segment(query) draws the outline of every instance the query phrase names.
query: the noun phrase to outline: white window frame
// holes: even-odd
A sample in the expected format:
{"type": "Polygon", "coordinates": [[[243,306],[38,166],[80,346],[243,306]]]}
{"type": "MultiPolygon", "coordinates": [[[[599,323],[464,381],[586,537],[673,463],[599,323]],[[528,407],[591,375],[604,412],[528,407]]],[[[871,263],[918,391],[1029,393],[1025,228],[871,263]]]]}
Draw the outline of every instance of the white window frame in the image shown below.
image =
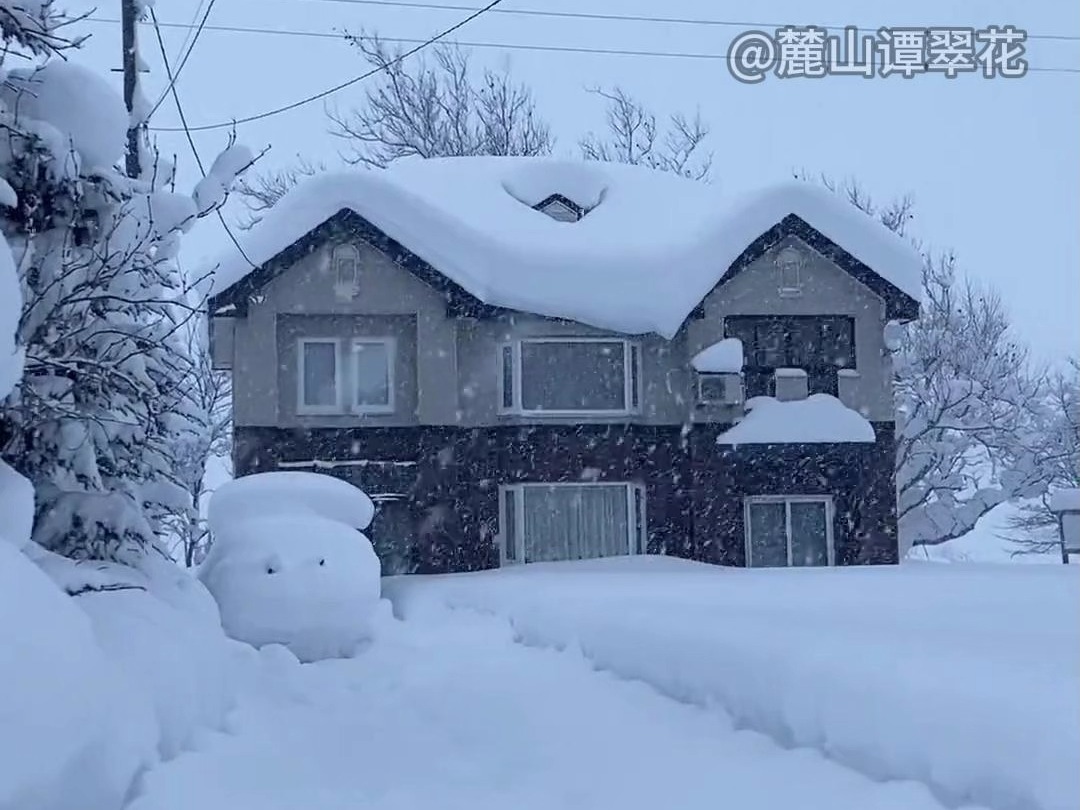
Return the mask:
{"type": "Polygon", "coordinates": [[[645,486],[634,482],[573,481],[569,482],[523,482],[499,486],[498,518],[499,522],[498,540],[501,565],[527,565],[525,559],[525,535],[524,490],[531,488],[576,487],[580,488],[589,487],[621,488],[625,490],[626,498],[628,536],[627,556],[647,555],[648,543],[647,493],[645,486]],[[515,508],[514,522],[515,552],[513,559],[507,556],[507,493],[513,493],[515,508]],[[640,516],[636,513],[640,495],[640,516]]]}
{"type": "Polygon", "coordinates": [[[297,414],[302,415],[334,414],[342,412],[343,390],[343,376],[341,342],[339,338],[317,337],[302,337],[297,340],[297,414]],[[310,344],[331,344],[335,347],[334,351],[335,361],[335,403],[331,405],[310,405],[305,403],[305,347],[310,344]]]}
{"type": "Polygon", "coordinates": [[[640,342],[617,337],[577,336],[561,336],[557,337],[528,337],[500,344],[497,349],[497,360],[499,413],[535,417],[552,417],[583,416],[598,417],[629,416],[642,412],[642,351],[640,342]],[[624,409],[595,409],[567,410],[525,409],[522,404],[522,345],[536,343],[619,343],[623,345],[624,381],[624,409]],[[506,375],[505,360],[508,349],[511,358],[512,405],[506,406],[505,385],[506,375]]]}
{"type": "Polygon", "coordinates": [[[392,337],[357,337],[352,339],[350,346],[350,356],[349,379],[351,392],[349,398],[351,405],[352,412],[358,414],[387,414],[395,412],[396,377],[395,373],[397,349],[397,340],[392,337]],[[362,345],[382,345],[386,347],[387,361],[388,403],[384,405],[373,405],[361,404],[357,402],[357,389],[358,375],[356,366],[357,360],[357,348],[362,345]]]}
{"type": "Polygon", "coordinates": [[[825,503],[825,511],[827,554],[827,567],[835,566],[834,531],[834,501],[831,495],[792,495],[752,496],[744,498],[744,535],[746,568],[753,568],[752,557],[751,526],[750,514],[752,505],[758,504],[781,503],[785,504],[785,525],[787,556],[787,567],[792,568],[791,503],[825,503]]]}

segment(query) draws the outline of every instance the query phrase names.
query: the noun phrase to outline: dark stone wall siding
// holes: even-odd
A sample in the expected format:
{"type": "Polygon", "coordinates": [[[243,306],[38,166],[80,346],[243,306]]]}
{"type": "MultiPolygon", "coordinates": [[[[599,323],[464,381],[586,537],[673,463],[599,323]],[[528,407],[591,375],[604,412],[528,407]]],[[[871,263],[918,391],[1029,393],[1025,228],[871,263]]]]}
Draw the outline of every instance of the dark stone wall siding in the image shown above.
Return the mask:
{"type": "Polygon", "coordinates": [[[715,444],[726,425],[671,426],[599,425],[465,428],[429,427],[294,430],[242,427],[235,430],[234,462],[237,475],[277,469],[279,461],[362,461],[328,470],[373,494],[400,493],[412,503],[417,523],[412,569],[424,573],[479,570],[498,566],[498,486],[525,481],[626,481],[645,485],[649,552],[736,566],[745,565],[743,496],[763,494],[832,494],[836,504],[835,544],[837,564],[893,563],[897,561],[896,500],[893,473],[895,447],[893,423],[879,423],[876,444],[746,445],[734,448],[715,444]]]}
{"type": "Polygon", "coordinates": [[[805,444],[716,446],[715,437],[704,432],[695,437],[694,491],[696,558],[724,565],[745,566],[744,496],[789,494],[833,496],[835,509],[833,530],[836,564],[841,565],[866,564],[889,564],[898,562],[897,510],[894,472],[895,456],[895,431],[893,423],[876,423],[874,444],[805,444]],[[713,453],[711,464],[704,462],[713,453]]]}

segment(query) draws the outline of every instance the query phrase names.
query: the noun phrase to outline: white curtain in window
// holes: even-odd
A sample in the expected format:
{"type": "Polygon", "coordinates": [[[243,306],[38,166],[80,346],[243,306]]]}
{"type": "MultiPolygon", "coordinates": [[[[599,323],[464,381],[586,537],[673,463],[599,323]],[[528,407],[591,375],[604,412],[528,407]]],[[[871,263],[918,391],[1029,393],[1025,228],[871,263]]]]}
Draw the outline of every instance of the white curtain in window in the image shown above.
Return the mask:
{"type": "Polygon", "coordinates": [[[630,529],[627,510],[627,488],[623,486],[583,486],[529,486],[524,489],[524,514],[525,562],[587,559],[628,554],[630,529]]]}

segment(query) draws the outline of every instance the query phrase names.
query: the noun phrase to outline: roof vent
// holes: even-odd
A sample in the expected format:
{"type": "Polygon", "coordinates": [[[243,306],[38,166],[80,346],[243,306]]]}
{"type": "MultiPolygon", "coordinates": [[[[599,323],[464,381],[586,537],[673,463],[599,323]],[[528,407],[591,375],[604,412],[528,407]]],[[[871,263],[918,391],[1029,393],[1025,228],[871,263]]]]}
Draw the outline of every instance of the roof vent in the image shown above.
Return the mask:
{"type": "Polygon", "coordinates": [[[563,195],[553,194],[533,207],[537,210],[560,222],[577,222],[585,215],[586,210],[563,195]]]}

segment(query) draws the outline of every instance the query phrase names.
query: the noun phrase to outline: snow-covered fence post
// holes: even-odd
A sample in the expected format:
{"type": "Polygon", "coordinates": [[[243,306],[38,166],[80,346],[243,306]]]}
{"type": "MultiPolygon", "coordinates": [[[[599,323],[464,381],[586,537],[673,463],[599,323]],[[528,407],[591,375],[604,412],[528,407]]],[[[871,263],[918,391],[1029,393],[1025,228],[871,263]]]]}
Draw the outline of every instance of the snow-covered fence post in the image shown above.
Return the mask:
{"type": "Polygon", "coordinates": [[[1050,498],[1049,507],[1058,520],[1059,540],[1063,564],[1070,564],[1070,554],[1080,554],[1080,488],[1070,488],[1055,491],[1050,498]]]}

